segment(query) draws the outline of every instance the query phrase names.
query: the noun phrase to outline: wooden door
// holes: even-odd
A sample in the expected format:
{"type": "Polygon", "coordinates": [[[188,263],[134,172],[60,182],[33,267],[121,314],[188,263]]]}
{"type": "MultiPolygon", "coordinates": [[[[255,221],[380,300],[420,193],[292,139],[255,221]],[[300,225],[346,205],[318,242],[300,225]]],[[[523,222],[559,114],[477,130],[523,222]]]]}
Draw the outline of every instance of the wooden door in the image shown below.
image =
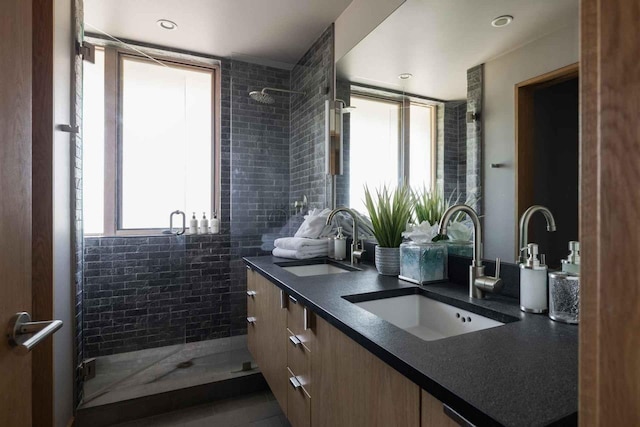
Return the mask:
{"type": "Polygon", "coordinates": [[[579,421],[581,426],[640,426],[640,281],[638,277],[638,261],[640,257],[640,186],[640,121],[637,116],[640,109],[640,33],[637,26],[640,21],[640,3],[634,0],[581,0],[581,178],[580,215],[581,267],[579,402],[579,421]]]}
{"type": "MultiPolygon", "coordinates": [[[[32,113],[31,109],[32,95],[32,6],[29,0],[7,0],[2,2],[0,18],[0,117],[0,327],[4,331],[13,315],[21,311],[31,311],[31,231],[32,113]]],[[[31,425],[31,354],[21,355],[10,346],[4,332],[0,338],[0,425],[16,427],[31,425]]]]}

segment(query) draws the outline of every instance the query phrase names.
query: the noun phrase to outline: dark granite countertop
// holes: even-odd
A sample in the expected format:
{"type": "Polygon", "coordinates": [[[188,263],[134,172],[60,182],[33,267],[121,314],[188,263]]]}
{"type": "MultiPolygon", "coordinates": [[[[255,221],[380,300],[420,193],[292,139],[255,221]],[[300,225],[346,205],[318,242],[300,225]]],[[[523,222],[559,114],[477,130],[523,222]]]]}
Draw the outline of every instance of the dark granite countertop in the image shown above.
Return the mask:
{"type": "Polygon", "coordinates": [[[381,276],[371,265],[359,265],[362,271],[316,276],[298,277],[274,263],[292,261],[270,256],[244,258],[249,266],[301,301],[313,311],[475,425],[533,426],[546,425],[575,425],[577,421],[578,393],[578,330],[576,326],[557,323],[542,315],[526,314],[520,311],[516,299],[490,294],[483,300],[469,299],[467,286],[446,282],[422,286],[428,295],[467,310],[479,313],[488,310],[519,319],[503,326],[433,341],[424,341],[353,304],[343,297],[379,291],[402,292],[397,290],[417,286],[393,277],[381,276]]]}

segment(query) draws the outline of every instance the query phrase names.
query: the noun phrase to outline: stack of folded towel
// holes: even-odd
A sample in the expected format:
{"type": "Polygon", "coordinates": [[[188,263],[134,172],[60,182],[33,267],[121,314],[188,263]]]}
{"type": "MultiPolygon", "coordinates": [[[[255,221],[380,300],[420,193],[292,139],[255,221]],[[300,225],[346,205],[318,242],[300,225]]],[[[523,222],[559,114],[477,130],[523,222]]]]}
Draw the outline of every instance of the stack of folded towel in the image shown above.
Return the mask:
{"type": "Polygon", "coordinates": [[[325,239],[316,239],[300,237],[286,237],[277,239],[274,243],[275,247],[272,252],[274,256],[283,258],[304,259],[327,256],[328,254],[328,241],[325,239]]]}

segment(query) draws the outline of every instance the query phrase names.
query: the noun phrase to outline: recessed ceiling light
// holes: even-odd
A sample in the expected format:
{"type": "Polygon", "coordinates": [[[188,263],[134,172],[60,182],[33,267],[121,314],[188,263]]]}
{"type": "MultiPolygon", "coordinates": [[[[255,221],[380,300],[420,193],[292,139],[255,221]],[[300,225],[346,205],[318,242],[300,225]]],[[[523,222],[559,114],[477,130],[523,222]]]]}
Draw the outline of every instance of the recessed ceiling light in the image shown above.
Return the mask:
{"type": "Polygon", "coordinates": [[[170,20],[164,19],[160,19],[157,21],[158,27],[159,25],[162,29],[169,30],[173,30],[177,28],[177,24],[174,22],[170,20]]]}
{"type": "Polygon", "coordinates": [[[403,73],[399,75],[398,78],[402,80],[407,80],[413,77],[414,76],[410,73],[403,73]]]}
{"type": "Polygon", "coordinates": [[[498,28],[507,26],[508,25],[514,20],[513,16],[509,15],[502,15],[492,20],[491,25],[498,28]]]}

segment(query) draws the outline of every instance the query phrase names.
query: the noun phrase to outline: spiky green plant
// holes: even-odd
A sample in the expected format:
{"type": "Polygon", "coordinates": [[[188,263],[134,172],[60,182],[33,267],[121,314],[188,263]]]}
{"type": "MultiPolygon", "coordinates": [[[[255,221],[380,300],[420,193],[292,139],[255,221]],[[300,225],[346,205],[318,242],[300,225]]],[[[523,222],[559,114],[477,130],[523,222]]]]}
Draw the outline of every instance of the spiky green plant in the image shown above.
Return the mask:
{"type": "Polygon", "coordinates": [[[412,191],[412,196],[417,223],[421,223],[427,220],[431,225],[438,224],[449,204],[447,200],[446,202],[438,190],[430,191],[423,187],[423,189],[419,191],[412,191]]]}
{"type": "Polygon", "coordinates": [[[370,217],[373,228],[373,233],[377,240],[380,247],[393,248],[399,247],[402,242],[402,232],[406,230],[406,226],[412,215],[412,205],[411,192],[409,188],[405,186],[401,186],[394,190],[390,190],[386,185],[381,189],[376,189],[373,197],[367,185],[365,185],[365,204],[370,217]]]}

